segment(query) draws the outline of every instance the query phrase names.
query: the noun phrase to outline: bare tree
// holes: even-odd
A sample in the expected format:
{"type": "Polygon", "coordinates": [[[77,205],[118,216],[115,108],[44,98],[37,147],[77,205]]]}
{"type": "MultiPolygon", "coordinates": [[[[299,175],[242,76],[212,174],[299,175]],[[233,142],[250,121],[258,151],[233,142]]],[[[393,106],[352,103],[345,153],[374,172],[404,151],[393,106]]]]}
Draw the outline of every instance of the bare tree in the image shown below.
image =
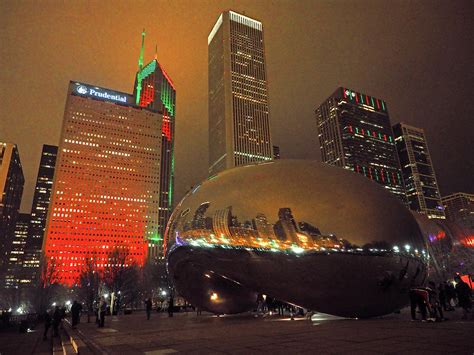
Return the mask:
{"type": "Polygon", "coordinates": [[[42,314],[46,312],[51,303],[52,299],[57,291],[58,288],[60,288],[58,281],[59,281],[59,272],[57,263],[54,258],[47,258],[43,256],[40,263],[40,278],[36,281],[37,283],[32,294],[33,298],[32,303],[37,313],[42,314]]]}
{"type": "Polygon", "coordinates": [[[130,254],[128,250],[116,246],[109,254],[107,263],[104,269],[104,283],[108,290],[115,293],[115,295],[120,295],[121,299],[132,306],[135,306],[143,293],[141,290],[142,268],[137,265],[130,254]]]}
{"type": "Polygon", "coordinates": [[[87,311],[87,320],[90,324],[90,315],[93,314],[94,308],[94,302],[98,297],[100,284],[101,280],[101,276],[98,270],[97,265],[97,257],[90,257],[86,258],[84,267],[79,278],[79,286],[77,291],[79,296],[86,305],[87,311]]]}

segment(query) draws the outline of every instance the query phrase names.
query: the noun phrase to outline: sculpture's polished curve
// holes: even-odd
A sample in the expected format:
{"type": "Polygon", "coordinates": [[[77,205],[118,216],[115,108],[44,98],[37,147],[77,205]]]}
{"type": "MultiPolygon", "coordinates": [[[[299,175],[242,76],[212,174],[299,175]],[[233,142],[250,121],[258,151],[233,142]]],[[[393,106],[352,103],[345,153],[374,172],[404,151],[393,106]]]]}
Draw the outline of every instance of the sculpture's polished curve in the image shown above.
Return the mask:
{"type": "Polygon", "coordinates": [[[218,313],[238,313],[255,307],[256,293],[262,293],[274,298],[318,311],[344,316],[367,317],[390,313],[407,303],[409,287],[423,283],[426,277],[427,254],[426,247],[416,221],[408,210],[384,188],[353,172],[321,163],[295,160],[281,160],[272,162],[230,169],[208,179],[188,194],[175,209],[167,227],[167,257],[169,274],[179,293],[194,305],[218,313]]]}

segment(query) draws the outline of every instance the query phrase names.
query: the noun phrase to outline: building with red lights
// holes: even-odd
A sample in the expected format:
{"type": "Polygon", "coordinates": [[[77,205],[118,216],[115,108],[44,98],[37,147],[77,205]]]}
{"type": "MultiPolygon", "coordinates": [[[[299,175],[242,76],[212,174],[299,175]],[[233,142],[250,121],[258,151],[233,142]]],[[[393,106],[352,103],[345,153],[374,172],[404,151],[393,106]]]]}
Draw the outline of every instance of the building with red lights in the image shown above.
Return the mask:
{"type": "Polygon", "coordinates": [[[164,232],[173,209],[174,173],[174,146],[176,99],[176,91],[173,82],[158,61],[156,56],[148,65],[143,65],[144,43],[145,31],[142,34],[142,45],[139,60],[139,68],[136,75],[134,90],[134,99],[137,106],[148,108],[162,113],[161,152],[161,170],[159,192],[158,232],[150,242],[150,256],[155,260],[163,255],[164,232]]]}
{"type": "Polygon", "coordinates": [[[361,174],[378,183],[399,198],[402,202],[406,203],[405,189],[402,176],[394,137],[386,104],[383,100],[354,91],[346,88],[340,87],[315,110],[322,161],[329,164],[345,168],[361,174]]]}
{"type": "Polygon", "coordinates": [[[148,254],[148,246],[158,233],[159,197],[162,131],[162,113],[136,105],[134,96],[124,93],[76,82],[70,82],[66,105],[43,247],[43,251],[50,265],[54,265],[60,282],[69,285],[75,284],[88,258],[93,259],[99,270],[112,265],[111,255],[118,253],[124,256],[125,265],[144,264],[148,254]]]}

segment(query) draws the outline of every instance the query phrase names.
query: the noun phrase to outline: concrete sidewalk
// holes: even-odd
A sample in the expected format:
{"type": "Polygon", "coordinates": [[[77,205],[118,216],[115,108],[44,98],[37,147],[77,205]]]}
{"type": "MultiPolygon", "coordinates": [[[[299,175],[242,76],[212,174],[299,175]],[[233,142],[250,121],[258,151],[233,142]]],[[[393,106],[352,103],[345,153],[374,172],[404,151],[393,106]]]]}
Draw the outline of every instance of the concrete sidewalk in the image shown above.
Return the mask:
{"type": "Polygon", "coordinates": [[[410,322],[407,309],[402,314],[367,320],[330,319],[314,316],[313,321],[303,318],[292,320],[288,317],[269,316],[256,318],[252,314],[218,317],[206,314],[197,317],[195,313],[180,313],[171,318],[164,314],[153,313],[151,320],[147,321],[144,312],[106,318],[106,328],[97,328],[95,323],[80,323],[79,329],[84,337],[107,354],[162,354],[178,352],[207,353],[240,353],[245,354],[261,352],[282,353],[355,353],[462,354],[472,354],[474,350],[473,340],[474,328],[474,321],[462,321],[460,311],[448,312],[449,321],[437,323],[410,322]]]}

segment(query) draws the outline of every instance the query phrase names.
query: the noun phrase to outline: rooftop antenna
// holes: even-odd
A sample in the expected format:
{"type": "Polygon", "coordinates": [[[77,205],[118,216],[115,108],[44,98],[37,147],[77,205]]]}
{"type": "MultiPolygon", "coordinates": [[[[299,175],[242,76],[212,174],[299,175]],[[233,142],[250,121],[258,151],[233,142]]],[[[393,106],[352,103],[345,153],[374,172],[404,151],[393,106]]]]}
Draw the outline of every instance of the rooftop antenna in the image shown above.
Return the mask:
{"type": "Polygon", "coordinates": [[[142,44],[140,53],[139,62],[138,60],[139,67],[139,71],[143,68],[143,64],[144,48],[145,34],[145,29],[143,29],[142,34],[142,44]]]}
{"type": "Polygon", "coordinates": [[[155,46],[155,60],[157,60],[157,43],[155,46]]]}

